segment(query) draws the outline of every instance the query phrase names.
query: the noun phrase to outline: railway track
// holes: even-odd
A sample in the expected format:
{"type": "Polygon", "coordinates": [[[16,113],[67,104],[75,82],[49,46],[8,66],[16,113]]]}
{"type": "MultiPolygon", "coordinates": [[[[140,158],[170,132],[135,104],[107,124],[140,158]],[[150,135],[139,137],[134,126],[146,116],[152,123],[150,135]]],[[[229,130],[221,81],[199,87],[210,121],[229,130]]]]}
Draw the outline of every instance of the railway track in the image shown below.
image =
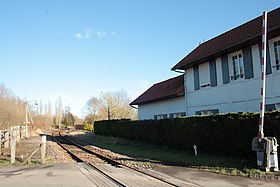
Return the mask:
{"type": "Polygon", "coordinates": [[[78,166],[83,173],[97,186],[150,186],[164,186],[168,187],[175,186],[198,186],[194,184],[189,183],[163,175],[157,175],[145,172],[141,170],[129,167],[98,153],[79,144],[72,138],[69,136],[63,136],[60,132],[57,135],[53,134],[53,137],[58,144],[63,148],[78,162],[78,166]]]}

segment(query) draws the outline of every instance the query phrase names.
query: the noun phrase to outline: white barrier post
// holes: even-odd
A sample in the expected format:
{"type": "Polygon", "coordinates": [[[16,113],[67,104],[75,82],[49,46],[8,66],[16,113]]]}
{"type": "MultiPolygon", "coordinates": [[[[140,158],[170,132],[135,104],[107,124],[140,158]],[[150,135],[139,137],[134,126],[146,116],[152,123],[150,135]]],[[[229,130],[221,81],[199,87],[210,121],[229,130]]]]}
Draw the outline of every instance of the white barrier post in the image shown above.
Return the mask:
{"type": "Polygon", "coordinates": [[[198,155],[197,150],[197,146],[195,144],[193,147],[195,152],[195,156],[197,156],[198,155]]]}
{"type": "Polygon", "coordinates": [[[260,112],[259,124],[259,128],[258,137],[260,143],[263,138],[264,138],[264,131],[263,133],[264,121],[265,104],[266,90],[266,59],[267,37],[267,12],[266,10],[263,14],[263,18],[262,37],[262,73],[261,78],[262,82],[261,91],[260,112]]]}

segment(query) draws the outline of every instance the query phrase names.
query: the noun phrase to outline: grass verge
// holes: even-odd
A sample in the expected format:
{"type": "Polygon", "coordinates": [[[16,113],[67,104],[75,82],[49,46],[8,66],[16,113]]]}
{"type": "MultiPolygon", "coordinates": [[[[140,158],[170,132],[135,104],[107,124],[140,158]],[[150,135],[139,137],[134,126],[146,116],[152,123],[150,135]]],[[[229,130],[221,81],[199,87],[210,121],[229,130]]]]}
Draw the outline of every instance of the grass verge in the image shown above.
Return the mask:
{"type": "Polygon", "coordinates": [[[239,158],[223,156],[216,155],[212,155],[200,153],[196,156],[192,153],[185,151],[180,151],[168,148],[168,147],[157,145],[153,145],[141,142],[132,141],[114,137],[110,137],[95,135],[87,131],[85,134],[76,135],[75,137],[81,141],[86,142],[89,144],[94,145],[101,148],[110,150],[114,152],[138,159],[150,161],[163,164],[164,165],[173,165],[180,166],[189,167],[206,171],[229,175],[248,176],[251,174],[272,174],[270,173],[266,173],[254,168],[256,163],[247,160],[243,160],[239,158]]]}

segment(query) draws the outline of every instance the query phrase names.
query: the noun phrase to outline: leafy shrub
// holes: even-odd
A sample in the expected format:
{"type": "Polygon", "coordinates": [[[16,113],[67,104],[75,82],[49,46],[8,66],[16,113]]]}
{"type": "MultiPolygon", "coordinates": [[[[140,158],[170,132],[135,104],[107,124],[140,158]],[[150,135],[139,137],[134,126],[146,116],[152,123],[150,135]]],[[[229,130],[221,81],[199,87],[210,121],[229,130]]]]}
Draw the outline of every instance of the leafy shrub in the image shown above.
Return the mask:
{"type": "MultiPolygon", "coordinates": [[[[95,122],[95,134],[115,136],[140,141],[144,141],[156,144],[160,144],[179,149],[192,151],[193,145],[197,145],[199,151],[209,153],[220,154],[230,156],[238,156],[244,158],[255,157],[255,152],[251,150],[252,139],[257,136],[258,130],[259,113],[227,113],[229,114],[221,115],[195,116],[182,118],[158,120],[130,121],[128,120],[124,121],[120,120],[102,121],[95,122]]],[[[265,136],[274,136],[280,141],[280,111],[270,112],[265,114],[265,124],[264,128],[265,136]]]]}
{"type": "Polygon", "coordinates": [[[91,124],[87,122],[85,122],[84,126],[84,130],[91,131],[91,133],[94,129],[94,127],[93,123],[91,124]]]}

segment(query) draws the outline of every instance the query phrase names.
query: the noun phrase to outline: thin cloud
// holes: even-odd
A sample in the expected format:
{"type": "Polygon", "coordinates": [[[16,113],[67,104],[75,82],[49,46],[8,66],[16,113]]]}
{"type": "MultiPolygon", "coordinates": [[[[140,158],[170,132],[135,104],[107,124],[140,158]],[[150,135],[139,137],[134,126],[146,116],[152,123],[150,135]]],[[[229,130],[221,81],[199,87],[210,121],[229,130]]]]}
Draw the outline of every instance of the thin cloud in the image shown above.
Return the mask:
{"type": "Polygon", "coordinates": [[[93,34],[93,30],[90,28],[86,28],[83,33],[79,32],[75,34],[75,37],[78,39],[87,39],[91,38],[93,34]]]}
{"type": "Polygon", "coordinates": [[[116,34],[116,32],[115,31],[111,31],[111,36],[115,36],[116,34]]]}
{"type": "Polygon", "coordinates": [[[81,33],[76,33],[75,37],[79,39],[82,39],[83,37],[81,33]]]}
{"type": "Polygon", "coordinates": [[[87,39],[92,37],[93,30],[89,28],[88,27],[85,31],[85,34],[84,39],[87,39]]]}
{"type": "Polygon", "coordinates": [[[101,31],[97,31],[96,33],[98,37],[103,37],[107,35],[106,32],[101,31]]]}
{"type": "Polygon", "coordinates": [[[94,31],[94,30],[90,28],[86,28],[83,32],[78,32],[75,34],[75,38],[80,39],[89,39],[93,37],[94,36],[96,36],[100,38],[108,36],[115,36],[116,34],[116,32],[114,31],[110,31],[112,32],[107,33],[104,31],[99,31],[101,30],[94,31]]]}

